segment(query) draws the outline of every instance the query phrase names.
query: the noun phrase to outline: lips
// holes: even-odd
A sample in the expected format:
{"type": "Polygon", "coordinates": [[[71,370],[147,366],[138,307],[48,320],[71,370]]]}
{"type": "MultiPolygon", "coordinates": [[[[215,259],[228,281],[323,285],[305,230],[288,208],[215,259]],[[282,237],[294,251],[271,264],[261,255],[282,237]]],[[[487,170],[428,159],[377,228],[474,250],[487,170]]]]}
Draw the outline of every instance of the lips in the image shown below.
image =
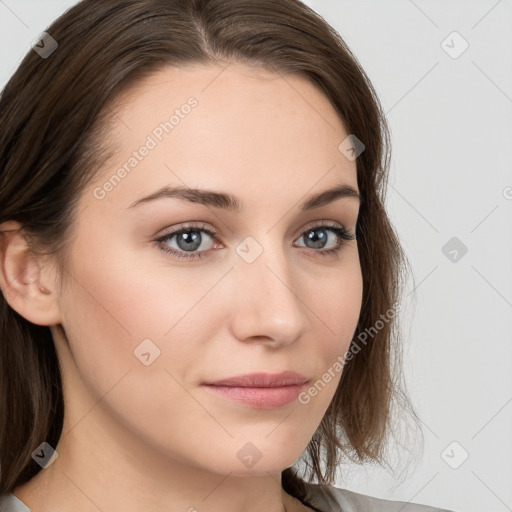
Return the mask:
{"type": "Polygon", "coordinates": [[[261,387],[261,388],[290,386],[303,385],[308,379],[304,376],[293,371],[284,371],[284,372],[273,374],[262,372],[236,376],[220,380],[203,383],[206,385],[240,387],[261,387]]]}
{"type": "Polygon", "coordinates": [[[282,407],[289,404],[295,400],[304,387],[308,379],[304,376],[292,371],[287,371],[276,374],[263,373],[255,373],[232,377],[211,382],[207,382],[203,383],[204,388],[221,398],[241,403],[247,406],[259,409],[274,409],[282,407]]]}

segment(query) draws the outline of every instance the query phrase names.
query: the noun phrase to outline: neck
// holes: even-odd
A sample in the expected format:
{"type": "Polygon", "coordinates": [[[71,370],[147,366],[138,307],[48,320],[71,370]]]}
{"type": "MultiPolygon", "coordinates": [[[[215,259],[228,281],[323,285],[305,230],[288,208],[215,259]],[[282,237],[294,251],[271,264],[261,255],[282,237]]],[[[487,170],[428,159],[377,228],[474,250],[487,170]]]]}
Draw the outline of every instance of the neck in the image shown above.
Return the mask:
{"type": "Polygon", "coordinates": [[[55,512],[85,512],[101,510],[131,512],[139,511],[156,512],[181,510],[188,512],[254,512],[264,510],[270,512],[290,512],[310,510],[282,489],[281,472],[245,476],[210,472],[182,460],[170,460],[144,446],[138,445],[134,437],[125,432],[117,431],[115,436],[107,438],[103,433],[110,428],[91,412],[73,428],[69,416],[56,449],[58,456],[47,469],[43,469],[28,482],[14,489],[13,493],[34,512],[50,511],[55,512]]]}

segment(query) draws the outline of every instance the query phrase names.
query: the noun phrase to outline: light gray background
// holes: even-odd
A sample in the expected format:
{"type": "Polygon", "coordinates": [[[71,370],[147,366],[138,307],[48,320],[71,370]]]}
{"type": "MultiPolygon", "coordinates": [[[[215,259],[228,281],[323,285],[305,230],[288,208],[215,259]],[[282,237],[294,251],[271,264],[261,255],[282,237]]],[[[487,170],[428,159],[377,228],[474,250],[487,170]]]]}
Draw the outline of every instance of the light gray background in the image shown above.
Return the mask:
{"type": "MultiPolygon", "coordinates": [[[[344,466],[339,486],[383,498],[417,502],[468,512],[512,510],[512,328],[512,0],[386,0],[307,0],[344,38],[372,80],[386,112],[392,132],[393,154],[387,206],[413,268],[416,290],[410,281],[407,299],[410,303],[404,324],[406,376],[409,389],[423,424],[426,445],[405,479],[398,479],[383,469],[344,466]],[[453,236],[468,248],[468,252],[453,263],[441,250],[453,236]],[[455,30],[470,46],[455,59],[444,50],[448,46],[456,53],[462,42],[453,37],[442,43],[455,30]],[[468,459],[455,469],[458,465],[467,451],[468,459]]],[[[63,11],[77,2],[72,0],[0,0],[0,86],[4,85],[36,37],[63,11]]]]}

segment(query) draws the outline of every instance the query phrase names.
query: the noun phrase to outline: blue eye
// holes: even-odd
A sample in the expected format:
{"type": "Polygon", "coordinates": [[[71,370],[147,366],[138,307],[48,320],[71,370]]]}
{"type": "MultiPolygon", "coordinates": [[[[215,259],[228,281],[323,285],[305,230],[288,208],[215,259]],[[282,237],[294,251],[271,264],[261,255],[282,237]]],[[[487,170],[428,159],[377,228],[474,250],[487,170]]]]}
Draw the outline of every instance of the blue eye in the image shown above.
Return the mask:
{"type": "MultiPolygon", "coordinates": [[[[155,240],[161,250],[177,258],[192,260],[201,258],[208,249],[197,252],[192,252],[198,250],[204,242],[202,233],[206,233],[210,238],[214,238],[217,232],[208,228],[204,225],[186,225],[170,232],[155,240]],[[171,248],[167,242],[176,238],[177,249],[171,248]]],[[[318,247],[307,247],[315,254],[319,254],[322,256],[332,255],[341,251],[343,245],[347,242],[356,239],[355,234],[349,232],[343,228],[335,224],[331,225],[322,224],[311,227],[300,236],[299,239],[304,239],[318,247]],[[334,234],[336,239],[336,245],[329,249],[322,249],[325,243],[329,241],[329,232],[334,234]]]]}
{"type": "Polygon", "coordinates": [[[161,250],[178,258],[190,259],[197,259],[201,258],[204,251],[194,253],[190,253],[191,251],[195,251],[202,245],[203,241],[201,233],[205,233],[210,237],[214,237],[216,232],[202,225],[198,226],[188,225],[172,231],[155,240],[155,242],[159,243],[161,250]],[[177,237],[178,250],[172,249],[165,242],[174,238],[177,237]]]}
{"type": "Polygon", "coordinates": [[[306,237],[309,242],[322,245],[323,242],[329,240],[329,237],[326,233],[330,232],[334,234],[337,239],[336,244],[332,249],[322,249],[314,251],[322,256],[339,253],[346,242],[357,239],[356,238],[355,234],[349,232],[343,228],[336,225],[330,225],[322,224],[308,229],[301,237],[302,238],[306,237]]]}

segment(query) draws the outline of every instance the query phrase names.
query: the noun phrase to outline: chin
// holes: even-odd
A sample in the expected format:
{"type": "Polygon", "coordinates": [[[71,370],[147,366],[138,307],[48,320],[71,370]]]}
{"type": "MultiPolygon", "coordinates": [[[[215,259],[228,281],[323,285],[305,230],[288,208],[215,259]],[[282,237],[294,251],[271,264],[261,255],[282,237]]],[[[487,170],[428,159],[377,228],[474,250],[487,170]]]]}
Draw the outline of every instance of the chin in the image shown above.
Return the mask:
{"type": "Polygon", "coordinates": [[[257,464],[255,467],[244,470],[237,467],[229,471],[230,476],[241,477],[260,477],[267,476],[270,474],[276,474],[280,473],[285,470],[289,466],[283,465],[261,465],[257,464]]]}
{"type": "Polygon", "coordinates": [[[233,459],[225,460],[222,468],[224,473],[229,473],[234,476],[268,476],[268,474],[277,474],[281,472],[292,465],[302,453],[299,449],[299,454],[289,452],[281,453],[278,449],[274,450],[267,446],[266,451],[272,450],[266,457],[265,452],[261,452],[254,447],[253,443],[248,443],[236,452],[236,459],[233,464],[233,459]]]}

